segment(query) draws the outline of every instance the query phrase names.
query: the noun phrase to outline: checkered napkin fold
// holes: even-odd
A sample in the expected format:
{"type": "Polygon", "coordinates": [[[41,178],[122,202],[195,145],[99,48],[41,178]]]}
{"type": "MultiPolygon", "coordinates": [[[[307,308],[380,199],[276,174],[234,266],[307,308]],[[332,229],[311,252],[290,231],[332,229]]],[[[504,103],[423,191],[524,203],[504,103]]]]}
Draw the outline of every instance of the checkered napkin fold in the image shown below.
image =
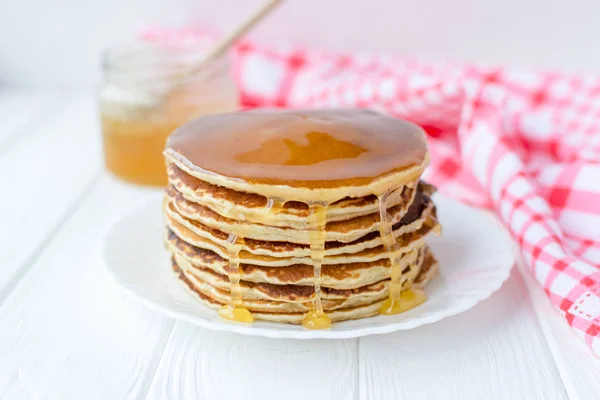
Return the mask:
{"type": "Polygon", "coordinates": [[[600,357],[600,76],[571,75],[553,72],[539,72],[513,68],[425,63],[387,55],[337,54],[290,47],[268,47],[244,41],[235,48],[234,72],[244,107],[367,107],[412,121],[424,127],[428,134],[431,162],[426,178],[443,193],[464,202],[494,210],[518,244],[528,269],[575,332],[600,357]]]}

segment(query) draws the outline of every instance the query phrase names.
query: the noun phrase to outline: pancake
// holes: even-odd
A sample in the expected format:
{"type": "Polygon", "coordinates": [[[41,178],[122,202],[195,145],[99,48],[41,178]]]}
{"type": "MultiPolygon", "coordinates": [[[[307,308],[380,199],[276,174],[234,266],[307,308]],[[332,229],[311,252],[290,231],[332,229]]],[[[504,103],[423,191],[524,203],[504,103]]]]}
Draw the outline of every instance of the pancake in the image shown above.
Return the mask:
{"type": "MultiPolygon", "coordinates": [[[[281,284],[248,282],[242,278],[240,282],[242,299],[246,300],[253,299],[270,300],[288,302],[311,302],[314,298],[314,285],[281,284]]],[[[322,299],[343,299],[358,296],[363,297],[377,295],[385,291],[384,282],[390,279],[389,268],[387,268],[388,274],[381,279],[366,283],[356,283],[354,288],[338,289],[321,285],[323,290],[322,299]]],[[[226,274],[219,274],[207,268],[193,267],[177,256],[173,259],[181,269],[188,275],[207,283],[216,288],[228,293],[230,289],[230,282],[226,274]]],[[[403,277],[411,283],[420,270],[426,248],[424,247],[413,252],[405,264],[403,277]]],[[[295,266],[283,268],[291,270],[290,275],[295,275],[295,266]]]]}
{"type": "MultiPolygon", "coordinates": [[[[283,313],[304,313],[310,311],[312,305],[312,301],[306,300],[297,302],[250,299],[244,299],[243,306],[252,312],[283,313]]],[[[381,283],[377,285],[372,285],[374,289],[372,295],[358,296],[349,298],[331,299],[323,299],[323,306],[326,311],[371,304],[374,302],[384,300],[387,296],[384,284],[381,283]]],[[[183,273],[193,287],[195,291],[221,304],[228,304],[231,300],[228,290],[221,290],[200,279],[187,271],[183,273]]]]}
{"type": "MultiPolygon", "coordinates": [[[[226,262],[229,257],[228,251],[225,247],[203,238],[174,221],[171,221],[168,216],[167,221],[168,228],[166,241],[190,256],[201,257],[219,257],[226,262]]],[[[401,255],[423,245],[426,236],[433,232],[439,232],[439,226],[436,219],[429,215],[422,221],[418,221],[398,228],[396,238],[399,248],[395,250],[401,255]],[[407,232],[403,232],[406,228],[412,228],[407,232]]],[[[322,260],[323,265],[333,265],[345,263],[372,262],[389,258],[385,246],[381,245],[356,252],[343,253],[338,246],[328,249],[330,254],[322,260]]],[[[254,254],[242,246],[242,250],[238,254],[241,263],[273,267],[282,267],[294,264],[312,265],[313,261],[310,257],[281,257],[282,254],[273,255],[269,254],[254,254]]],[[[268,246],[270,242],[265,242],[264,247],[268,246]]]]}
{"type": "MultiPolygon", "coordinates": [[[[167,203],[165,212],[167,227],[181,239],[194,246],[210,250],[226,258],[228,234],[205,226],[195,221],[190,220],[178,214],[172,206],[167,203]]],[[[290,264],[285,261],[274,259],[280,257],[297,259],[310,257],[310,246],[295,243],[254,240],[246,238],[240,252],[240,257],[244,262],[275,266],[290,264]]],[[[428,197],[419,196],[419,202],[414,202],[405,215],[393,228],[393,235],[403,247],[408,247],[414,241],[421,239],[431,231],[438,228],[434,205],[428,197]]],[[[331,257],[340,255],[355,254],[352,260],[362,262],[387,257],[383,252],[383,245],[380,235],[376,232],[372,232],[350,243],[330,242],[325,242],[325,263],[336,263],[343,259],[349,261],[349,257],[331,257]]],[[[293,261],[311,264],[311,260],[298,261],[293,261]]]]}
{"type": "Polygon", "coordinates": [[[327,329],[331,322],[401,312],[417,306],[427,299],[421,290],[437,271],[437,262],[426,244],[427,235],[440,232],[436,209],[431,197],[436,188],[419,180],[429,160],[424,131],[413,124],[365,110],[258,110],[205,117],[181,126],[169,137],[164,153],[169,181],[163,204],[166,228],[165,244],[172,257],[172,267],[183,284],[205,305],[219,309],[219,316],[239,322],[250,322],[255,319],[286,323],[301,323],[309,329],[327,329]]]}
{"type": "MultiPolygon", "coordinates": [[[[179,193],[182,198],[192,203],[197,203],[229,219],[242,220],[249,218],[253,220],[260,220],[263,216],[268,203],[267,197],[252,193],[243,193],[224,187],[214,185],[200,180],[184,172],[174,164],[170,164],[167,168],[170,183],[175,191],[179,193]]],[[[331,204],[327,209],[326,219],[331,222],[372,214],[378,212],[378,203],[377,196],[371,195],[366,197],[352,198],[345,198],[331,204]]],[[[269,221],[269,226],[282,227],[288,227],[296,229],[306,229],[309,212],[308,204],[296,201],[287,201],[279,212],[271,217],[269,221]]],[[[396,190],[388,197],[387,206],[391,207],[410,202],[410,190],[396,190]]]]}
{"type": "MultiPolygon", "coordinates": [[[[389,290],[389,281],[385,281],[380,284],[386,288],[381,292],[370,296],[357,296],[340,299],[328,299],[324,301],[324,307],[332,321],[336,322],[373,316],[379,314],[379,309],[387,297],[389,290]]],[[[272,301],[250,300],[244,300],[244,306],[248,308],[256,319],[275,322],[298,324],[302,323],[304,313],[311,309],[311,303],[292,303],[272,301]]],[[[217,309],[228,302],[228,292],[219,290],[184,272],[174,261],[172,265],[174,271],[185,286],[200,302],[213,309],[217,309]]],[[[438,270],[438,264],[431,252],[426,251],[423,258],[422,266],[412,284],[412,288],[421,289],[434,278],[438,270]]]]}
{"type": "MultiPolygon", "coordinates": [[[[330,265],[323,265],[321,276],[321,286],[338,289],[350,289],[370,284],[389,278],[391,273],[389,259],[382,259],[371,262],[358,262],[330,265]]],[[[255,283],[265,283],[283,285],[291,284],[296,285],[314,285],[314,274],[311,264],[293,264],[282,267],[276,267],[260,266],[242,263],[240,267],[240,280],[255,283]]],[[[187,269],[193,268],[209,270],[225,276],[231,272],[228,267],[228,261],[215,254],[195,248],[180,242],[178,247],[176,238],[172,237],[166,243],[169,250],[180,265],[185,265],[187,269]]],[[[403,268],[414,263],[422,246],[415,248],[403,255],[402,260],[403,268]]]]}
{"type": "Polygon", "coordinates": [[[179,127],[168,139],[164,154],[168,164],[174,164],[188,174],[203,181],[244,193],[255,193],[271,198],[292,199],[299,202],[323,201],[330,204],[347,197],[357,198],[385,192],[391,188],[401,187],[421,176],[429,161],[424,129],[410,123],[367,110],[325,110],[257,110],[247,112],[206,116],[179,127]]]}
{"type": "MultiPolygon", "coordinates": [[[[310,244],[310,232],[307,226],[297,229],[286,228],[243,221],[234,220],[226,218],[210,209],[199,204],[188,201],[179,193],[171,187],[166,192],[166,197],[170,205],[182,216],[190,220],[196,221],[205,226],[218,230],[245,237],[245,238],[306,244],[310,244]]],[[[325,227],[325,241],[337,241],[345,243],[354,241],[369,233],[379,231],[380,218],[378,213],[373,213],[339,221],[328,222],[325,227]]],[[[389,221],[393,224],[398,223],[406,213],[413,200],[416,190],[409,188],[408,201],[388,209],[388,213],[391,217],[389,221]]]]}

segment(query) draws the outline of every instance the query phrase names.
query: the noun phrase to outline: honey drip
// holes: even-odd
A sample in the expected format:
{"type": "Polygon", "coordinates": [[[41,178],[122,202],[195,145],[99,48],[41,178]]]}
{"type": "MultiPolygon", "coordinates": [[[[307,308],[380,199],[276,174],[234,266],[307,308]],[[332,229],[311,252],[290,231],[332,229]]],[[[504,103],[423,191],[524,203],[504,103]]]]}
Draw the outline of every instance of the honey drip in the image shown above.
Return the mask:
{"type": "Polygon", "coordinates": [[[401,313],[413,308],[425,302],[427,298],[425,293],[420,290],[409,288],[403,291],[403,286],[405,282],[403,278],[401,260],[402,254],[401,247],[397,242],[393,234],[392,225],[389,221],[387,210],[387,199],[390,192],[387,192],[382,195],[378,196],[380,219],[380,235],[386,249],[390,261],[391,271],[390,292],[389,297],[383,304],[380,309],[380,313],[389,315],[401,313]]]}
{"type": "Polygon", "coordinates": [[[285,202],[283,199],[275,198],[268,198],[267,200],[266,211],[260,216],[252,221],[258,223],[263,223],[267,222],[268,217],[279,214],[282,210],[284,206],[285,202]]]}
{"type": "Polygon", "coordinates": [[[241,291],[240,280],[241,274],[239,257],[239,253],[244,243],[243,237],[231,234],[228,239],[229,266],[230,272],[227,274],[230,281],[230,295],[231,299],[230,303],[221,307],[218,312],[221,317],[238,322],[250,323],[253,322],[253,315],[243,305],[241,291]]]}
{"type": "MultiPolygon", "coordinates": [[[[221,317],[230,320],[238,322],[249,323],[253,322],[253,316],[249,310],[243,306],[243,302],[240,283],[241,273],[239,254],[245,242],[243,236],[231,234],[227,240],[228,245],[227,247],[229,259],[229,271],[228,276],[230,283],[230,303],[221,307],[218,312],[221,317]]],[[[284,202],[279,199],[275,199],[269,198],[263,214],[250,219],[254,222],[260,223],[266,221],[271,216],[280,212],[283,207],[284,202]]]]}
{"type": "Polygon", "coordinates": [[[306,329],[327,329],[331,327],[331,320],[323,310],[321,295],[321,269],[325,251],[325,244],[326,232],[325,228],[326,222],[326,204],[314,203],[309,205],[310,209],[309,221],[310,227],[310,251],[313,264],[314,274],[314,302],[313,309],[304,316],[302,324],[306,329]]]}

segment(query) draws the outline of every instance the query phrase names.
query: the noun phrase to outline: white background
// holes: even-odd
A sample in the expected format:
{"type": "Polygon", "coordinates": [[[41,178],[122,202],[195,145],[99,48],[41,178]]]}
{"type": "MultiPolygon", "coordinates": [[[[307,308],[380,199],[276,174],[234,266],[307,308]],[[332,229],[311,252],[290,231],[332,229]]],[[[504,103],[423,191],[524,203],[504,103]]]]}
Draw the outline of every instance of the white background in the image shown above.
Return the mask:
{"type": "MultiPolygon", "coordinates": [[[[286,0],[282,7],[254,35],[260,39],[282,39],[337,49],[388,50],[401,54],[462,60],[478,60],[579,69],[600,70],[600,53],[598,49],[600,6],[599,0],[452,0],[286,0]]],[[[92,84],[97,77],[97,54],[104,44],[126,37],[147,24],[175,25],[196,22],[210,23],[225,30],[232,27],[263,0],[0,0],[0,82],[19,85],[70,86],[84,86],[92,84]]]]}

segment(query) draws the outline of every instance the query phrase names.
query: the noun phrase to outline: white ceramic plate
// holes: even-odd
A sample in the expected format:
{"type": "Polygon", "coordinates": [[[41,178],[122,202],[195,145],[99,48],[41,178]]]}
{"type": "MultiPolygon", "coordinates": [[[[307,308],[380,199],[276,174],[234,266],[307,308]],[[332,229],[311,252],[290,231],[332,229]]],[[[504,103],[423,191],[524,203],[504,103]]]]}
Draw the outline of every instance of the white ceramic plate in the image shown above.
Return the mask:
{"type": "Polygon", "coordinates": [[[499,288],[507,278],[514,263],[508,236],[500,225],[490,213],[463,205],[437,194],[435,200],[443,230],[442,237],[430,237],[428,241],[440,263],[440,274],[425,288],[429,298],[424,304],[405,313],[392,316],[379,316],[352,321],[334,323],[331,330],[309,331],[300,326],[257,321],[247,325],[221,319],[215,311],[201,304],[184,288],[172,271],[168,254],[163,244],[164,227],[160,201],[152,202],[127,215],[115,225],[105,238],[104,255],[108,271],[123,288],[152,308],[160,311],[173,318],[181,319],[209,329],[276,338],[310,339],[315,338],[347,338],[386,333],[414,328],[424,324],[432,323],[467,310],[488,297],[499,288]]]}

